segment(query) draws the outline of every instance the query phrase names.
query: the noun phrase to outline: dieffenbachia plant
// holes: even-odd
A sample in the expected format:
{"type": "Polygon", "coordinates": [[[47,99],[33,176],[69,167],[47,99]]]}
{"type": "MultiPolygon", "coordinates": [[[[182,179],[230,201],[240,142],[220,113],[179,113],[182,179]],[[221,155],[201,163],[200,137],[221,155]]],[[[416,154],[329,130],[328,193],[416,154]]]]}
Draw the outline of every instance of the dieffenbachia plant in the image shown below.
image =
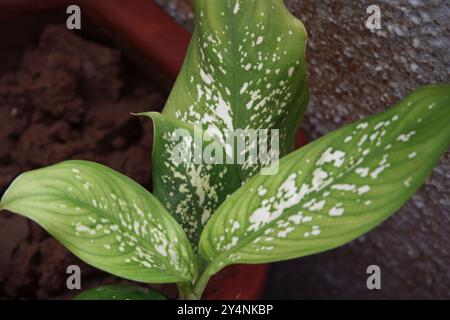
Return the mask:
{"type": "MultiPolygon", "coordinates": [[[[292,152],[295,132],[308,100],[304,54],[306,35],[303,25],[288,12],[281,0],[197,0],[197,25],[181,72],[162,114],[154,113],[145,114],[153,119],[156,130],[153,153],[154,196],[129,178],[99,164],[85,161],[69,161],[20,175],[3,195],[0,208],[19,213],[36,221],[77,256],[93,266],[124,278],[146,283],[178,283],[181,298],[200,299],[210,277],[229,265],[237,263],[265,263],[296,258],[328,250],[344,244],[372,229],[400,208],[424,182],[450,144],[450,85],[429,86],[418,90],[387,111],[349,125],[333,132],[297,151],[292,152]],[[171,151],[175,146],[173,136],[179,129],[194,135],[197,130],[203,133],[201,151],[209,149],[231,156],[238,151],[228,144],[227,135],[238,129],[279,129],[280,158],[276,175],[257,174],[264,167],[247,163],[238,164],[172,163],[171,151]]],[[[79,299],[160,299],[159,295],[137,289],[119,286],[102,288],[84,293],[79,299]]],[[[182,143],[193,143],[193,138],[182,143]]]]}

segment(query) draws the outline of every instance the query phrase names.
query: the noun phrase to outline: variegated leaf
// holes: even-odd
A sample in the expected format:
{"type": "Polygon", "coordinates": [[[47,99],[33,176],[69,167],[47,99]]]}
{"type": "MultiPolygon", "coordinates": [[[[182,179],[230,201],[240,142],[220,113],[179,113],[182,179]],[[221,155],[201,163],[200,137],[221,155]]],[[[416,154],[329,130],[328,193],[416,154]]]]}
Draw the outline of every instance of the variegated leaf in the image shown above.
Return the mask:
{"type": "Polygon", "coordinates": [[[182,226],[192,244],[196,249],[202,229],[211,215],[230,193],[235,191],[241,184],[235,165],[225,165],[225,151],[223,145],[211,138],[206,140],[204,138],[205,132],[198,127],[178,120],[169,118],[159,113],[150,112],[141,114],[152,118],[155,127],[152,160],[154,194],[182,226]],[[211,163],[205,162],[207,155],[211,155],[218,163],[211,163]],[[180,157],[188,156],[192,159],[172,159],[173,154],[180,157]],[[218,158],[214,158],[217,154],[218,158]]]}
{"type": "MultiPolygon", "coordinates": [[[[279,144],[281,156],[292,150],[297,126],[306,108],[309,97],[306,79],[306,65],[304,59],[306,32],[302,23],[289,13],[282,0],[196,0],[196,27],[181,71],[163,111],[166,118],[177,119],[203,129],[212,137],[217,138],[224,147],[227,156],[233,158],[240,181],[244,181],[260,170],[263,165],[261,161],[253,161],[249,140],[245,140],[246,148],[243,153],[229,143],[229,138],[239,130],[278,129],[280,139],[279,144]],[[243,154],[246,161],[238,163],[237,158],[243,154]]],[[[181,168],[173,179],[173,165],[168,162],[167,154],[155,150],[152,157],[155,168],[153,189],[155,194],[177,218],[195,246],[207,217],[222,203],[224,198],[235,190],[234,175],[229,182],[225,179],[216,179],[226,167],[217,165],[206,169],[202,166],[201,186],[195,186],[188,181],[188,189],[176,190],[175,183],[192,179],[186,169],[195,174],[194,168],[181,168]],[[213,189],[220,191],[220,195],[208,194],[213,189]]],[[[161,144],[155,139],[155,145],[161,144]]]]}
{"type": "Polygon", "coordinates": [[[273,177],[255,176],[225,201],[207,224],[200,240],[199,249],[201,255],[211,263],[210,272],[214,273],[225,266],[234,263],[262,263],[290,259],[328,250],[352,240],[376,226],[401,207],[424,182],[450,144],[450,86],[425,86],[388,111],[357,122],[340,129],[281,159],[279,174],[273,177]]]}
{"type": "MultiPolygon", "coordinates": [[[[305,110],[309,98],[306,80],[306,65],[304,59],[306,32],[302,23],[289,13],[282,0],[196,0],[196,27],[181,71],[163,112],[167,116],[201,126],[212,136],[217,135],[224,144],[229,130],[241,129],[279,129],[281,155],[292,150],[297,126],[305,110]]],[[[239,165],[240,179],[244,180],[260,170],[260,166],[247,164],[239,165]]]]}
{"type": "Polygon", "coordinates": [[[13,183],[5,193],[0,203],[0,208],[16,212],[37,222],[73,253],[86,262],[98,268],[121,277],[142,282],[162,283],[167,282],[193,281],[196,276],[196,260],[192,249],[186,236],[181,228],[157,199],[135,182],[113,170],[93,162],[81,161],[68,161],[56,165],[22,174],[13,183]]]}

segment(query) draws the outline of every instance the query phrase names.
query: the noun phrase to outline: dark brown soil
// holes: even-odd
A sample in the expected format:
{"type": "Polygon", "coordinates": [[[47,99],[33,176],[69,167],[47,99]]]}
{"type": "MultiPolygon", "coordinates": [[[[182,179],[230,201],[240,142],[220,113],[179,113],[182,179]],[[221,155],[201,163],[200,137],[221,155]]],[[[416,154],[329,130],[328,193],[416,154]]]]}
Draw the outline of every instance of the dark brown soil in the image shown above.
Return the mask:
{"type": "MultiPolygon", "coordinates": [[[[129,115],[133,112],[160,110],[165,98],[149,80],[134,70],[125,60],[120,51],[84,39],[61,27],[49,26],[43,31],[37,46],[26,51],[20,63],[14,71],[0,74],[0,196],[19,173],[35,168],[45,166],[69,159],[82,159],[96,161],[109,166],[129,176],[146,187],[150,187],[151,174],[150,161],[152,138],[152,126],[150,121],[129,115]]],[[[46,299],[70,297],[78,293],[66,289],[67,265],[76,264],[82,268],[82,289],[100,284],[117,282],[118,279],[88,266],[77,259],[34,223],[19,216],[2,212],[0,218],[0,298],[46,299]]]]}

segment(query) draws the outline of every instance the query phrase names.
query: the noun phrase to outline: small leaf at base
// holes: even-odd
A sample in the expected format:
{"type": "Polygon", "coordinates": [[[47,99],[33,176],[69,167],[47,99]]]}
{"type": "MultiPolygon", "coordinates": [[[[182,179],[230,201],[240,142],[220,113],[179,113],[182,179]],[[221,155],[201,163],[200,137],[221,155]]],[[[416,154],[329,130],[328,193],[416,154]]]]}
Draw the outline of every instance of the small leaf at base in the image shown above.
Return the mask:
{"type": "Polygon", "coordinates": [[[167,300],[164,296],[159,293],[146,288],[138,287],[134,286],[120,285],[111,285],[107,286],[103,286],[85,291],[78,295],[74,300],[167,300]]]}

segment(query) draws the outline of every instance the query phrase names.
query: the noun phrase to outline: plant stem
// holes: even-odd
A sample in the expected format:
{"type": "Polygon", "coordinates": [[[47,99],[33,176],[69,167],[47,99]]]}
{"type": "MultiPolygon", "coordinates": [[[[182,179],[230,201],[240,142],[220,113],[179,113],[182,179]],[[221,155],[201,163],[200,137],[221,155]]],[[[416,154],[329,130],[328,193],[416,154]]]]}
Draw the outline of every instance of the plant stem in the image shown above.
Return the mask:
{"type": "Polygon", "coordinates": [[[209,264],[203,272],[196,282],[195,286],[189,283],[178,283],[177,286],[178,286],[180,299],[185,300],[200,300],[207,285],[212,274],[211,270],[215,264],[209,264]]]}
{"type": "Polygon", "coordinates": [[[201,298],[201,296],[196,295],[193,285],[189,283],[178,283],[177,285],[179,292],[179,299],[182,300],[200,300],[201,298]]]}
{"type": "Polygon", "coordinates": [[[203,291],[205,291],[206,286],[208,283],[210,277],[211,279],[211,275],[208,272],[208,268],[206,268],[206,269],[202,274],[195,285],[194,292],[201,298],[203,295],[203,291]]]}

